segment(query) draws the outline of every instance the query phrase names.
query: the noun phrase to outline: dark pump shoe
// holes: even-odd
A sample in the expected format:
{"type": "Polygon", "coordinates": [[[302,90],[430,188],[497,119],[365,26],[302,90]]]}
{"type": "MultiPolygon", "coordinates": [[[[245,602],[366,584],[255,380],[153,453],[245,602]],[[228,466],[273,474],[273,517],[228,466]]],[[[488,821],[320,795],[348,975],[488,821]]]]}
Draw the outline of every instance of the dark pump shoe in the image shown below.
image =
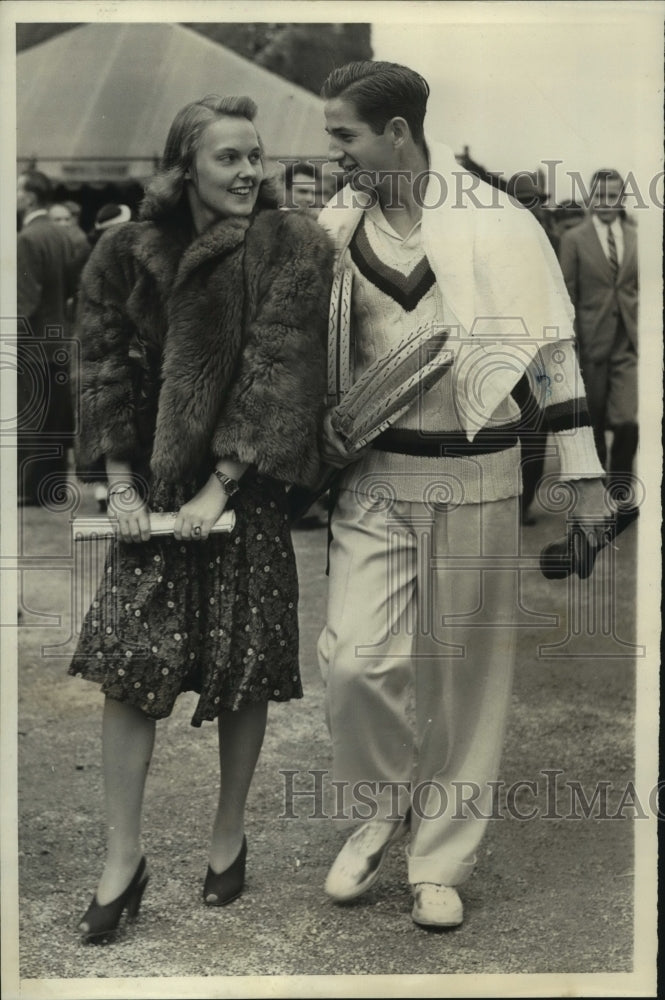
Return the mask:
{"type": "Polygon", "coordinates": [[[243,842],[239,854],[231,865],[221,873],[215,873],[209,865],[203,889],[203,899],[207,906],[223,906],[232,902],[240,896],[244,887],[247,847],[246,837],[243,837],[243,842]]]}
{"type": "Polygon", "coordinates": [[[149,877],[146,868],[145,857],[142,857],[134,875],[127,888],[122,894],[108,904],[100,905],[95,896],[79,925],[84,942],[100,944],[112,940],[116,934],[123,912],[127,909],[127,922],[132,922],[138,914],[142,899],[149,877]]]}

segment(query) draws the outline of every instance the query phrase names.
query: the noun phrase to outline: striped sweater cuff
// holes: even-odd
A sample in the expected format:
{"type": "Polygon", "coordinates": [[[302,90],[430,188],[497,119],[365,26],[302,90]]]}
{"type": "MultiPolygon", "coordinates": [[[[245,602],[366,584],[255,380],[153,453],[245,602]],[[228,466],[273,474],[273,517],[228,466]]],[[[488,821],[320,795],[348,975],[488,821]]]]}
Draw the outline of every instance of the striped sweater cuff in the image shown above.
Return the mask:
{"type": "Polygon", "coordinates": [[[585,398],[579,397],[545,406],[545,412],[546,424],[553,434],[559,433],[592,426],[585,398]]]}
{"type": "Polygon", "coordinates": [[[560,469],[559,476],[563,480],[604,477],[605,471],[598,457],[593,432],[591,426],[580,426],[573,431],[553,432],[552,438],[556,445],[559,457],[560,469]]]}

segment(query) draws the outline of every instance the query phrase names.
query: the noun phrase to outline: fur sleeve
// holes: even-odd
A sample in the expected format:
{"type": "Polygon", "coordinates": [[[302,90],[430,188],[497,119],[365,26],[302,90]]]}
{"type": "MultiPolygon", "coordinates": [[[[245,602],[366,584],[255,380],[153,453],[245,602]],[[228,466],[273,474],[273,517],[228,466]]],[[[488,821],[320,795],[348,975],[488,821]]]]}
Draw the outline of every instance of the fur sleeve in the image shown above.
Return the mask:
{"type": "Polygon", "coordinates": [[[79,365],[73,376],[75,403],[79,417],[79,427],[75,445],[77,474],[84,481],[94,478],[103,470],[103,458],[108,457],[131,462],[140,452],[137,432],[134,387],[134,368],[129,355],[133,326],[126,312],[125,305],[131,289],[129,239],[128,227],[123,226],[105,235],[95,247],[83,272],[77,309],[76,334],[80,347],[79,365]]]}
{"type": "Polygon", "coordinates": [[[242,353],[233,386],[219,417],[212,442],[214,457],[233,457],[256,466],[260,472],[288,482],[313,486],[320,471],[318,436],[325,392],[326,336],[333,261],[333,245],[316,221],[301,213],[272,211],[260,216],[248,235],[245,260],[247,296],[247,320],[242,353]]]}

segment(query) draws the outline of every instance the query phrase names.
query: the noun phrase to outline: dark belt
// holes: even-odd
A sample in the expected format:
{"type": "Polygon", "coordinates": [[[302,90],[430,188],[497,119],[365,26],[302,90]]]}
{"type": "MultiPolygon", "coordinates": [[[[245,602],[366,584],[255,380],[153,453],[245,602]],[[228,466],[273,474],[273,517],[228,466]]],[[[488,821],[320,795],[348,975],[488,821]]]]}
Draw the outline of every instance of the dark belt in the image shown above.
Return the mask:
{"type": "Polygon", "coordinates": [[[475,456],[508,450],[518,445],[517,423],[509,423],[495,428],[480,430],[471,443],[463,431],[454,431],[437,434],[427,434],[420,431],[391,428],[385,431],[371,442],[374,448],[382,451],[421,457],[460,457],[475,456]]]}

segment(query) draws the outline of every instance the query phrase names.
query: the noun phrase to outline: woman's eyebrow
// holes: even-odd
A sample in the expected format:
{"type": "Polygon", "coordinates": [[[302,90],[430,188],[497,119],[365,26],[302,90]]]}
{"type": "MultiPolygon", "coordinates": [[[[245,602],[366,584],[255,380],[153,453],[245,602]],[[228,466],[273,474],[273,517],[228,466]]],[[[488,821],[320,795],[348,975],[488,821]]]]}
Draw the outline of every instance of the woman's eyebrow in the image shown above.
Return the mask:
{"type": "MultiPolygon", "coordinates": [[[[240,151],[238,148],[229,146],[222,146],[218,147],[215,147],[214,152],[217,153],[223,152],[226,153],[239,153],[240,151]]],[[[260,147],[257,145],[248,150],[249,153],[260,152],[260,147]]]]}

